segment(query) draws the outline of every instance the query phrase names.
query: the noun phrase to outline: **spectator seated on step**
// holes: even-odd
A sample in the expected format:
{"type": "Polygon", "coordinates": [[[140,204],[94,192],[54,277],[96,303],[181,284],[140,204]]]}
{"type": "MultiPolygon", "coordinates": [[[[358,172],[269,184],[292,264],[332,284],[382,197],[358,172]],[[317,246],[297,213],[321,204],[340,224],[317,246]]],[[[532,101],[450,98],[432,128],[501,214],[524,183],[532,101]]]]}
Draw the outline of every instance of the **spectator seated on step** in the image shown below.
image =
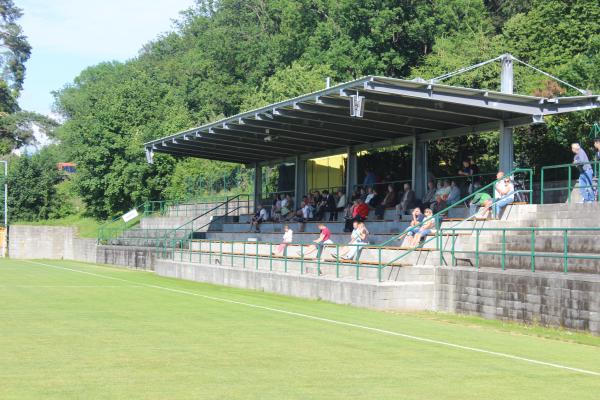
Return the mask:
{"type": "Polygon", "coordinates": [[[509,176],[506,176],[503,171],[499,171],[496,176],[497,180],[496,184],[494,186],[494,199],[493,210],[494,218],[499,219],[507,205],[514,203],[514,186],[509,176]]]}
{"type": "Polygon", "coordinates": [[[428,189],[422,200],[422,205],[426,208],[431,208],[432,206],[436,201],[436,188],[435,183],[433,180],[429,180],[427,184],[428,189]]]}
{"type": "Polygon", "coordinates": [[[288,194],[284,196],[284,197],[281,201],[281,205],[280,209],[279,218],[280,221],[286,220],[293,216],[293,212],[292,212],[294,204],[293,199],[291,195],[288,194]]]}
{"type": "Polygon", "coordinates": [[[286,224],[284,227],[284,233],[282,242],[278,245],[273,255],[285,255],[285,249],[286,251],[288,245],[293,242],[293,230],[286,224]]]}
{"type": "Polygon", "coordinates": [[[406,228],[405,233],[407,237],[411,237],[415,235],[420,230],[421,226],[420,226],[424,219],[424,215],[418,207],[415,207],[412,212],[412,218],[408,228],[406,228]]]}
{"type": "Polygon", "coordinates": [[[470,215],[478,214],[474,217],[479,218],[489,218],[491,211],[491,207],[493,202],[492,198],[489,194],[484,192],[481,192],[474,195],[470,202],[469,206],[470,210],[470,215]]]}
{"type": "Polygon", "coordinates": [[[346,219],[344,232],[351,232],[354,221],[363,222],[367,220],[369,212],[369,208],[361,199],[357,199],[354,206],[352,212],[351,218],[346,219]]]}
{"type": "Polygon", "coordinates": [[[403,186],[403,191],[399,197],[399,202],[396,206],[396,213],[401,221],[402,216],[408,214],[413,208],[417,206],[416,196],[409,183],[405,183],[403,186]]]}
{"type": "Polygon", "coordinates": [[[344,247],[339,250],[339,254],[336,252],[332,252],[332,256],[335,258],[340,258],[344,260],[352,260],[358,253],[361,246],[368,244],[368,237],[369,233],[364,223],[363,222],[353,221],[353,230],[351,235],[351,239],[347,246],[344,247]]]}
{"type": "Polygon", "coordinates": [[[432,210],[434,213],[438,213],[447,207],[447,200],[450,194],[451,189],[451,185],[449,180],[444,180],[443,183],[438,181],[438,187],[435,194],[436,200],[433,205],[432,210]]]}
{"type": "Polygon", "coordinates": [[[307,246],[303,253],[301,250],[297,253],[299,256],[310,257],[314,252],[318,250],[317,257],[320,257],[323,247],[328,244],[335,244],[331,239],[331,233],[324,223],[319,223],[318,227],[320,231],[320,235],[317,239],[313,241],[313,244],[307,246]]]}
{"type": "Polygon", "coordinates": [[[461,198],[461,193],[460,189],[457,184],[456,181],[452,180],[450,184],[450,192],[449,194],[446,202],[447,206],[453,205],[454,204],[458,202],[461,198]]]}
{"type": "Polygon", "coordinates": [[[251,233],[254,229],[257,233],[260,233],[260,224],[263,222],[267,221],[269,218],[269,214],[265,207],[261,204],[257,204],[257,210],[256,212],[252,218],[250,224],[251,224],[250,231],[251,233]]]}
{"type": "Polygon", "coordinates": [[[396,198],[396,193],[392,184],[387,186],[387,192],[382,202],[376,207],[375,214],[378,220],[384,219],[385,209],[395,207],[397,203],[396,198]]]}
{"type": "Polygon", "coordinates": [[[314,208],[307,197],[306,196],[301,205],[301,207],[296,213],[295,221],[305,224],[308,221],[312,220],[314,217],[314,208]]]}
{"type": "Polygon", "coordinates": [[[273,220],[277,222],[281,219],[281,201],[282,203],[281,196],[278,194],[274,194],[272,203],[271,212],[271,216],[273,220]]]}
{"type": "Polygon", "coordinates": [[[317,206],[315,219],[319,221],[323,220],[326,212],[330,212],[335,210],[335,200],[334,195],[330,194],[328,190],[324,190],[321,197],[321,200],[317,206]]]}
{"type": "Polygon", "coordinates": [[[373,187],[368,187],[367,190],[367,194],[363,200],[365,204],[369,205],[371,201],[375,198],[376,195],[375,190],[373,187]]]}
{"type": "Polygon", "coordinates": [[[345,194],[341,191],[337,191],[337,198],[335,201],[335,209],[332,211],[330,211],[330,216],[329,220],[332,221],[337,221],[338,219],[338,215],[339,213],[344,211],[347,205],[346,202],[347,202],[345,194]]]}
{"type": "Polygon", "coordinates": [[[410,247],[415,248],[420,244],[421,240],[425,240],[427,236],[432,234],[435,227],[435,220],[433,217],[433,211],[430,209],[426,209],[424,212],[425,216],[424,220],[418,231],[415,233],[410,242],[410,247]]]}

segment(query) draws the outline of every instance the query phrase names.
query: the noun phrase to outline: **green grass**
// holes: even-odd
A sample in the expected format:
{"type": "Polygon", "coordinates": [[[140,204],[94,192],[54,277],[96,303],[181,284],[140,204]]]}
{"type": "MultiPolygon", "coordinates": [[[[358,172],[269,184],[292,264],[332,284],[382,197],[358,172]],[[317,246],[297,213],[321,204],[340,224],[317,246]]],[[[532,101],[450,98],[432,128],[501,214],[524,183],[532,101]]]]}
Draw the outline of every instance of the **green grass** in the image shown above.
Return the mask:
{"type": "Polygon", "coordinates": [[[43,265],[23,261],[1,260],[0,268],[0,399],[462,399],[599,399],[600,377],[509,358],[441,345],[301,316],[308,315],[427,338],[450,343],[593,371],[600,372],[600,339],[584,335],[581,343],[555,335],[553,329],[544,335],[516,327],[486,323],[474,318],[455,318],[447,315],[386,313],[255,292],[163,278],[148,273],[70,262],[42,261],[43,265]],[[296,314],[278,312],[273,309],[290,311],[296,314]]]}
{"type": "Polygon", "coordinates": [[[18,225],[32,225],[55,226],[68,226],[78,228],[79,236],[83,238],[96,238],[98,233],[98,227],[105,221],[98,221],[92,218],[86,217],[82,217],[81,215],[75,214],[61,219],[43,220],[30,222],[22,221],[11,222],[11,224],[18,225]]]}

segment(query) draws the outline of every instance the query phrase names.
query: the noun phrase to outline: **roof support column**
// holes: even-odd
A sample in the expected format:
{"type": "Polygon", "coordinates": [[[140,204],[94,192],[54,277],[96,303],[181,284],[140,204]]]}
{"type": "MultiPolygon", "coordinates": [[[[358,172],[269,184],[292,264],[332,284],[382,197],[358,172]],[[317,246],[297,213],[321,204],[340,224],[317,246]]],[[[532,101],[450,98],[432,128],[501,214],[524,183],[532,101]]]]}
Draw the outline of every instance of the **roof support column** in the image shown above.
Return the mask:
{"type": "Polygon", "coordinates": [[[428,165],[427,142],[417,140],[416,135],[413,136],[412,149],[412,188],[415,192],[418,198],[422,198],[427,190],[427,177],[428,165]]]}
{"type": "Polygon", "coordinates": [[[256,211],[258,205],[262,200],[262,182],[263,178],[262,173],[262,166],[256,162],[254,165],[255,174],[254,172],[254,206],[256,211]]]}
{"type": "Polygon", "coordinates": [[[295,194],[294,199],[294,204],[295,208],[298,208],[300,199],[306,194],[306,160],[305,160],[298,156],[296,156],[295,161],[295,181],[294,190],[295,194]]]}
{"type": "MultiPolygon", "coordinates": [[[[514,147],[513,128],[506,128],[501,122],[499,136],[499,147],[500,151],[499,158],[499,169],[508,173],[513,170],[514,160],[514,147]]],[[[501,73],[501,93],[513,94],[514,85],[513,62],[513,57],[509,54],[505,54],[501,60],[501,64],[502,68],[501,73]]]]}
{"type": "Polygon", "coordinates": [[[349,200],[354,188],[357,184],[357,154],[353,147],[347,147],[346,168],[346,198],[349,200]]]}

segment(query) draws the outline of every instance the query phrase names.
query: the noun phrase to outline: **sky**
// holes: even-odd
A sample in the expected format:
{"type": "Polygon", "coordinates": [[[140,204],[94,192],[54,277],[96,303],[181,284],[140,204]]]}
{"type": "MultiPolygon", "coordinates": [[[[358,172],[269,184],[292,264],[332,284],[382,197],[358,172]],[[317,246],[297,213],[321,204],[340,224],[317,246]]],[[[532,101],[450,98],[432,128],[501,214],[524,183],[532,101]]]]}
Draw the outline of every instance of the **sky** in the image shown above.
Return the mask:
{"type": "Polygon", "coordinates": [[[51,115],[53,99],[51,92],[59,89],[71,82],[86,67],[105,61],[124,61],[136,56],[143,45],[164,32],[171,30],[173,20],[178,18],[179,12],[193,5],[193,0],[36,0],[15,0],[16,5],[22,9],[24,14],[20,22],[32,48],[32,54],[26,65],[26,79],[19,103],[22,109],[51,115]]]}

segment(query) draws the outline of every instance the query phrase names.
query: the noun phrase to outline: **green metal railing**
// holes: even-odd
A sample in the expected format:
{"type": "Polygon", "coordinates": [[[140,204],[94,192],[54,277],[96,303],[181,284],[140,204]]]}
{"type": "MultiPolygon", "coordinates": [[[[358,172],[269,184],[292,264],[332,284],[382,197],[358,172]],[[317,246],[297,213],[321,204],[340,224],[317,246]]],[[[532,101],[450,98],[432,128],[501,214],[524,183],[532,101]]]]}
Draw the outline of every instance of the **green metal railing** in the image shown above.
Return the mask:
{"type": "Polygon", "coordinates": [[[138,213],[137,217],[127,222],[123,221],[122,215],[115,217],[111,220],[106,222],[98,227],[98,232],[97,239],[99,243],[105,243],[110,240],[121,235],[126,231],[130,229],[139,223],[141,219],[145,214],[146,203],[144,203],[139,205],[134,208],[138,213]]]}
{"type": "MultiPolygon", "coordinates": [[[[209,203],[211,207],[207,209],[203,208],[196,208],[198,212],[195,217],[178,227],[165,229],[157,228],[133,228],[138,223],[142,216],[154,215],[151,213],[142,213],[136,219],[135,224],[129,224],[122,226],[115,227],[107,226],[102,226],[99,232],[98,239],[99,243],[112,243],[136,246],[153,247],[164,247],[168,241],[178,237],[184,237],[192,235],[194,231],[201,230],[214,221],[206,223],[206,217],[212,217],[216,220],[221,216],[212,214],[222,212],[224,216],[239,215],[249,211],[251,206],[249,195],[237,195],[228,197],[216,205],[209,203]]],[[[147,207],[147,202],[137,208],[147,207]]]]}
{"type": "MultiPolygon", "coordinates": [[[[540,190],[541,194],[540,204],[545,204],[545,193],[548,192],[562,191],[567,190],[567,197],[566,201],[569,205],[571,202],[571,195],[572,191],[575,187],[573,184],[573,168],[579,168],[580,166],[588,164],[592,166],[594,177],[598,177],[600,170],[600,161],[592,161],[585,163],[581,163],[561,164],[541,167],[541,186],[540,190]],[[548,187],[547,176],[548,172],[552,170],[558,170],[559,173],[566,171],[567,186],[557,187],[548,187]]],[[[597,182],[594,186],[593,180],[591,185],[586,185],[578,188],[593,190],[591,191],[597,190],[597,182]]],[[[600,200],[600,190],[595,193],[596,200],[600,200]]]]}
{"type": "Polygon", "coordinates": [[[440,248],[440,253],[449,253],[451,257],[450,265],[457,266],[457,259],[469,257],[474,259],[475,268],[479,269],[481,256],[499,256],[501,269],[505,271],[506,267],[507,257],[516,257],[529,259],[531,272],[536,272],[536,259],[543,258],[551,258],[561,260],[562,271],[565,273],[569,272],[569,260],[587,260],[600,261],[600,255],[594,254],[571,254],[569,251],[569,239],[573,233],[589,232],[600,233],[600,228],[545,228],[533,227],[511,228],[481,228],[446,228],[441,230],[455,234],[462,231],[476,234],[475,250],[468,250],[456,249],[456,244],[453,240],[451,248],[447,250],[440,248]],[[545,247],[538,241],[536,242],[536,233],[559,233],[551,236],[562,239],[562,250],[553,252],[545,250],[545,247]],[[524,234],[522,240],[529,240],[529,251],[517,250],[507,250],[507,232],[524,234]],[[499,250],[481,249],[479,239],[482,233],[498,234],[499,238],[499,250]],[[456,257],[461,254],[463,257],[456,257]],[[536,248],[536,243],[540,245],[536,248]]]}
{"type": "Polygon", "coordinates": [[[156,243],[157,252],[166,253],[168,249],[177,246],[181,248],[189,247],[190,242],[194,239],[194,234],[209,227],[223,222],[226,218],[235,214],[240,215],[240,212],[244,212],[250,209],[250,195],[236,195],[219,204],[202,214],[197,216],[178,227],[167,230],[161,239],[156,243]],[[210,221],[206,222],[206,217],[210,217],[210,221]]]}
{"type": "MultiPolygon", "coordinates": [[[[432,219],[436,221],[436,233],[424,241],[420,247],[410,249],[387,247],[393,242],[405,238],[408,231],[401,233],[378,245],[364,245],[332,244],[323,246],[323,248],[335,248],[335,253],[339,256],[332,260],[322,260],[320,253],[316,254],[316,258],[309,261],[315,264],[319,276],[321,272],[321,266],[334,265],[336,269],[336,276],[339,276],[340,266],[352,265],[355,269],[355,278],[360,280],[361,268],[376,269],[378,280],[382,280],[383,270],[387,267],[399,265],[400,260],[413,252],[422,250],[425,245],[435,241],[435,247],[427,250],[444,250],[443,237],[453,237],[452,242],[455,243],[456,232],[449,234],[440,229],[441,217],[454,207],[467,201],[480,193],[493,187],[493,185],[502,179],[498,179],[439,212],[433,216],[425,220],[415,227],[419,227],[432,219]],[[340,248],[349,246],[361,246],[353,262],[343,262],[339,260],[340,248]],[[377,251],[377,262],[368,263],[360,262],[360,251],[366,248],[377,251]],[[400,254],[388,257],[387,251],[404,251],[400,254]]],[[[229,257],[232,267],[234,260],[242,260],[242,266],[245,268],[249,259],[255,262],[257,270],[259,266],[259,259],[266,259],[271,269],[274,261],[273,252],[274,246],[279,245],[268,242],[258,242],[211,240],[194,240],[184,235],[173,235],[173,239],[170,243],[169,248],[164,249],[163,256],[174,259],[178,256],[181,261],[201,262],[208,257],[208,261],[212,263],[215,254],[219,255],[219,261],[222,265],[222,256],[229,257]],[[223,245],[232,245],[232,251],[223,251],[223,245]],[[233,244],[241,245],[241,251],[233,251],[233,244]],[[200,250],[194,250],[194,243],[200,243],[200,250]],[[208,250],[202,247],[203,243],[208,245],[208,250]]],[[[307,260],[304,251],[305,246],[310,245],[306,243],[291,243],[285,249],[299,247],[300,251],[299,257],[289,257],[287,253],[274,259],[282,259],[284,263],[284,271],[288,272],[288,265],[300,263],[299,270],[301,274],[305,273],[307,260]]],[[[517,169],[509,175],[522,174],[529,175],[530,189],[521,191],[532,193],[532,179],[533,171],[529,169],[517,169]]],[[[479,212],[452,227],[455,231],[459,229],[459,225],[475,217],[479,212]]],[[[443,258],[442,251],[439,258],[443,258]]]]}

